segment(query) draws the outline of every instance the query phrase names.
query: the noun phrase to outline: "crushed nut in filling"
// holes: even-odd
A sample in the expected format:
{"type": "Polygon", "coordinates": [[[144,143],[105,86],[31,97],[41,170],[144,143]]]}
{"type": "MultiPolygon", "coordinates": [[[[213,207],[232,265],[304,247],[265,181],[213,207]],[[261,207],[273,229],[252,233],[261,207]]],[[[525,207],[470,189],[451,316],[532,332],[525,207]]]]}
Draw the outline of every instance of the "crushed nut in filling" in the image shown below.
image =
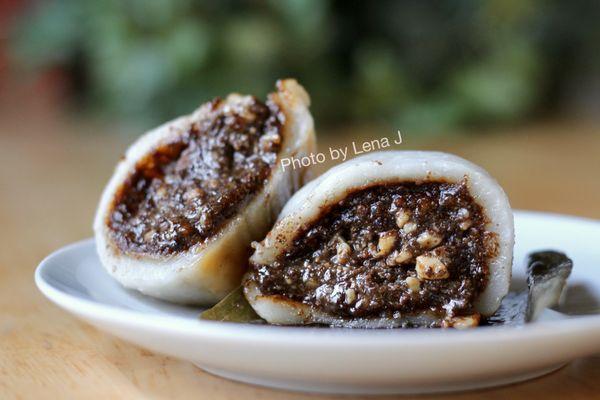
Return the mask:
{"type": "Polygon", "coordinates": [[[248,279],[253,280],[264,294],[280,294],[336,316],[347,317],[385,317],[396,313],[415,314],[426,311],[445,318],[474,314],[473,303],[486,286],[488,279],[488,261],[496,252],[497,237],[485,229],[487,221],[482,209],[469,194],[467,185],[465,181],[458,183],[434,182],[420,184],[404,183],[375,186],[352,193],[333,207],[324,211],[320,219],[298,235],[291,249],[271,265],[253,265],[248,279]]]}
{"type": "Polygon", "coordinates": [[[211,236],[233,215],[250,196],[262,188],[274,165],[281,145],[281,130],[283,115],[273,102],[262,103],[253,97],[247,96],[229,104],[217,99],[211,102],[209,114],[196,121],[174,141],[160,146],[137,163],[135,171],[119,189],[107,222],[116,245],[124,252],[167,255],[174,252],[183,251],[211,236]]]}

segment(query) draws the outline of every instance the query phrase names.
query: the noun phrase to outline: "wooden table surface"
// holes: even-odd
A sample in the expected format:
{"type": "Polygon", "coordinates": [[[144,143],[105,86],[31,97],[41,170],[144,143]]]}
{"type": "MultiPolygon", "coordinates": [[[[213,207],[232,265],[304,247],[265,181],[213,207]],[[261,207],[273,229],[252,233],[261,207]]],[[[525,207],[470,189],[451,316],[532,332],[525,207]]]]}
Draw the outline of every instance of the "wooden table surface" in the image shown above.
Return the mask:
{"type": "MultiPolygon", "coordinates": [[[[0,255],[0,398],[58,398],[91,397],[96,398],[299,399],[332,397],[278,391],[229,381],[203,372],[189,363],[149,352],[103,333],[79,321],[46,300],[35,288],[33,280],[34,269],[40,260],[51,251],[70,242],[91,236],[91,222],[100,192],[118,158],[131,138],[109,133],[109,128],[80,123],[67,123],[60,119],[46,116],[36,118],[13,109],[9,117],[0,114],[0,238],[2,245],[0,255]]],[[[577,123],[553,123],[506,129],[479,135],[465,135],[419,141],[404,131],[404,144],[396,148],[423,148],[449,151],[465,157],[485,167],[505,188],[514,207],[566,213],[600,219],[600,125],[577,123]]],[[[525,383],[494,389],[447,396],[453,399],[477,399],[482,396],[493,399],[571,398],[586,399],[597,397],[600,389],[600,355],[576,361],[550,375],[525,383]]],[[[341,130],[336,137],[323,140],[321,148],[336,147],[354,138],[367,137],[364,130],[341,130]]],[[[371,137],[394,136],[394,132],[371,132],[371,137]]]]}

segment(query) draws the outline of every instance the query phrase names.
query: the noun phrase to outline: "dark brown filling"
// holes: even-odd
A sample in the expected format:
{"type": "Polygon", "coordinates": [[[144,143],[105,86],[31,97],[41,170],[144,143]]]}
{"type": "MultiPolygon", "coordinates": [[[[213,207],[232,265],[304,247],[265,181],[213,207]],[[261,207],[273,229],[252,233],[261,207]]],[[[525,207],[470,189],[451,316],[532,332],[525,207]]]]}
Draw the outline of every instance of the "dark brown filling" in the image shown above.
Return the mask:
{"type": "Polygon", "coordinates": [[[482,209],[470,196],[465,182],[455,184],[440,182],[423,184],[405,183],[372,187],[352,193],[333,207],[325,211],[317,223],[300,233],[289,251],[272,265],[253,265],[250,276],[264,294],[282,295],[313,306],[322,311],[341,317],[389,317],[427,312],[443,317],[473,314],[473,303],[486,286],[488,279],[488,261],[496,250],[496,237],[485,229],[487,221],[482,209]]]}
{"type": "Polygon", "coordinates": [[[281,131],[283,115],[275,104],[269,101],[265,104],[252,97],[248,97],[232,104],[217,99],[210,103],[211,109],[208,116],[194,122],[191,127],[173,142],[157,148],[137,164],[135,171],[119,190],[107,222],[116,245],[124,252],[167,255],[179,251],[183,251],[213,235],[231,218],[250,196],[262,188],[276,162],[277,154],[281,145],[281,131]]]}

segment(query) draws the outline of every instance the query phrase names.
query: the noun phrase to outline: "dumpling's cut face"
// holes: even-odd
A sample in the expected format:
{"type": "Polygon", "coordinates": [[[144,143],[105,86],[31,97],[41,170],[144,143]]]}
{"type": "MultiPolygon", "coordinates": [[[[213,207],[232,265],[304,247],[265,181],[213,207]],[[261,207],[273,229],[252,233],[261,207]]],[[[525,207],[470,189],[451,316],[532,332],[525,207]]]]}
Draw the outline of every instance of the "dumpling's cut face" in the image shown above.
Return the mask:
{"type": "Polygon", "coordinates": [[[187,250],[214,235],[256,193],[261,189],[270,175],[282,143],[281,130],[284,118],[275,102],[263,103],[251,96],[241,96],[234,101],[226,104],[217,99],[208,104],[204,113],[185,131],[169,142],[160,145],[136,163],[135,169],[118,190],[106,221],[113,241],[122,252],[133,255],[137,254],[166,256],[170,254],[187,250]]]}
{"type": "Polygon", "coordinates": [[[488,261],[495,256],[497,249],[497,237],[486,229],[488,220],[483,210],[470,195],[465,181],[454,183],[440,181],[423,183],[403,182],[372,186],[354,191],[342,200],[324,210],[315,222],[298,232],[292,246],[271,265],[254,265],[246,279],[254,283],[262,294],[282,295],[291,300],[303,303],[318,311],[339,318],[394,319],[400,316],[430,315],[434,326],[455,317],[476,315],[473,303],[486,287],[489,277],[488,261]]]}

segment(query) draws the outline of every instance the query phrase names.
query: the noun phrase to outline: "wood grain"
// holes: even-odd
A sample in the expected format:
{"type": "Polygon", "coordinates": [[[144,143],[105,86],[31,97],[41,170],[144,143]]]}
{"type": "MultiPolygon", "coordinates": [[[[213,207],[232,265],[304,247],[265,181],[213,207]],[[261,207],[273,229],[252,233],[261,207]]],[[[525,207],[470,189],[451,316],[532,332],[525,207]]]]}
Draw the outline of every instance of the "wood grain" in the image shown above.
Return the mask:
{"type": "MultiPolygon", "coordinates": [[[[45,300],[34,287],[33,274],[35,266],[49,252],[70,242],[91,236],[91,222],[99,195],[127,141],[121,136],[108,133],[112,128],[69,122],[54,117],[18,118],[19,114],[12,109],[10,116],[0,114],[0,237],[2,244],[0,261],[0,398],[109,398],[280,399],[333,398],[272,390],[233,382],[207,374],[188,363],[152,353],[109,336],[77,320],[45,300]]],[[[403,149],[420,148],[450,151],[474,161],[489,170],[506,190],[514,207],[568,213],[600,219],[600,186],[597,175],[600,170],[600,126],[577,123],[551,123],[476,135],[461,135],[440,139],[418,140],[405,132],[403,149]]],[[[447,396],[453,399],[505,399],[561,398],[586,399],[597,397],[600,386],[600,355],[576,361],[548,376],[525,383],[501,388],[447,396]]],[[[360,140],[370,137],[393,136],[395,132],[354,129],[323,137],[321,149],[343,145],[351,139],[360,140]]]]}

